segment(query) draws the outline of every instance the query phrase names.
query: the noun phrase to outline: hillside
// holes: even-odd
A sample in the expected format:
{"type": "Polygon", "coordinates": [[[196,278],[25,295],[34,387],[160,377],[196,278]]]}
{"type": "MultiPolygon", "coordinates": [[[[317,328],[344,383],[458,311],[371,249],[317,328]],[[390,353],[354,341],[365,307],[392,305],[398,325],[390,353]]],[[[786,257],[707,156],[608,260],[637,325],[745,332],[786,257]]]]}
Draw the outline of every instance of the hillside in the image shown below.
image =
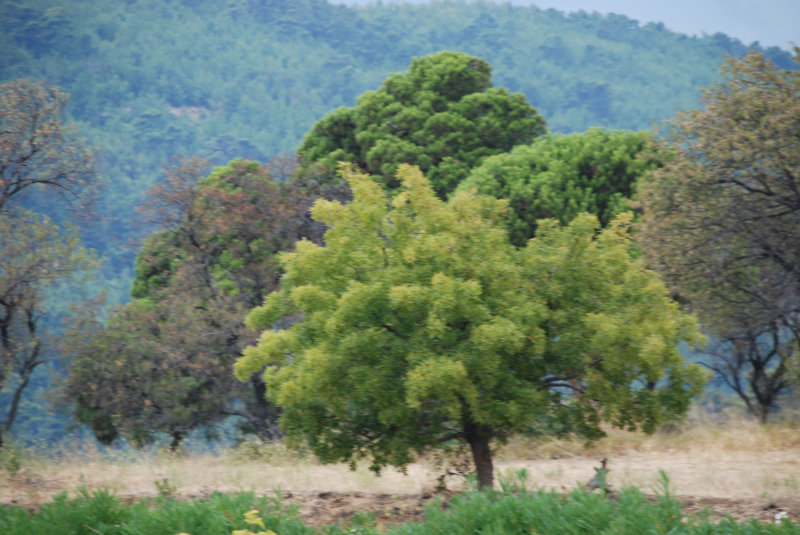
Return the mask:
{"type": "MultiPolygon", "coordinates": [[[[656,24],[643,25],[619,15],[570,14],[488,2],[436,1],[426,5],[392,4],[355,8],[329,4],[324,0],[91,0],[0,0],[0,82],[26,77],[59,85],[72,95],[70,112],[82,133],[99,149],[99,161],[106,186],[100,207],[107,220],[84,229],[85,241],[107,257],[98,287],[107,289],[110,304],[127,301],[135,250],[121,245],[145,232],[133,216],[143,194],[159,177],[161,168],[171,155],[202,155],[220,165],[237,156],[261,160],[296,149],[303,135],[317,119],[339,106],[352,106],[361,93],[378,87],[389,73],[406,70],[412,57],[451,49],[486,58],[494,69],[494,85],[525,94],[555,132],[581,132],[592,126],[642,130],[698,103],[698,89],[714,81],[722,54],[744,55],[749,47],[722,34],[693,39],[656,24]]],[[[39,396],[47,382],[43,373],[29,392],[16,426],[47,428],[39,396]]],[[[773,47],[764,52],[780,67],[792,68],[789,53],[773,47]]],[[[56,297],[62,311],[68,296],[56,297]]]]}
{"type": "MultiPolygon", "coordinates": [[[[105,212],[118,215],[110,230],[120,240],[134,232],[130,216],[143,191],[158,178],[160,166],[173,154],[201,154],[221,164],[237,156],[259,159],[294,150],[313,122],[337,106],[352,105],[359,94],[378,86],[388,73],[405,70],[411,58],[445,49],[458,50],[486,58],[494,66],[494,83],[524,94],[546,119],[552,132],[584,131],[589,126],[642,129],[698,102],[698,88],[714,80],[722,54],[744,55],[748,47],[722,34],[697,39],[670,32],[660,25],[639,23],[617,15],[564,14],[558,11],[481,2],[435,2],[425,5],[375,5],[361,9],[329,4],[322,0],[239,0],[232,2],[143,0],[132,2],[117,0],[34,0],[24,3],[0,2],[0,48],[0,81],[29,76],[63,86],[72,96],[71,112],[83,133],[101,150],[101,161],[108,186],[104,200],[105,212]]],[[[102,234],[88,231],[88,242],[112,255],[108,277],[127,279],[131,261],[109,243],[107,226],[102,234]]],[[[782,67],[790,67],[789,54],[773,47],[766,53],[782,67]]]]}

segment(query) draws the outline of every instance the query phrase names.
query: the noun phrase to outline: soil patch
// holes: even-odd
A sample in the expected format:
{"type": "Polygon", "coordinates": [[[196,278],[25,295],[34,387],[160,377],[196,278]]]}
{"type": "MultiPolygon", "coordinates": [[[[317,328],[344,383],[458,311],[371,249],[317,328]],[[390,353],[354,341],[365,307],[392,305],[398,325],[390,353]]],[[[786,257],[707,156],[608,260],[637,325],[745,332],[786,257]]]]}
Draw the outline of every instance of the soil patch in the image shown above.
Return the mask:
{"type": "Polygon", "coordinates": [[[753,519],[764,522],[774,522],[776,515],[780,512],[786,512],[792,520],[800,517],[800,498],[793,497],[787,498],[739,499],[701,497],[703,498],[678,497],[686,514],[693,516],[707,512],[712,520],[720,520],[730,516],[740,523],[753,519]]]}

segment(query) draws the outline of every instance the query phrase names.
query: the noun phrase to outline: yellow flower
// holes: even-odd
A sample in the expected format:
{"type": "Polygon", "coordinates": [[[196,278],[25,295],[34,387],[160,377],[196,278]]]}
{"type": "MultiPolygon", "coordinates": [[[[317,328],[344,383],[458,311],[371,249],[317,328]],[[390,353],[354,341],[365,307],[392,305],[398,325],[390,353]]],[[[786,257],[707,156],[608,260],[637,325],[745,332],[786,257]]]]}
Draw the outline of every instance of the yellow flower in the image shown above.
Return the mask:
{"type": "Polygon", "coordinates": [[[252,525],[257,525],[261,527],[261,528],[265,528],[263,521],[259,516],[259,510],[252,510],[244,514],[245,522],[252,525]]]}

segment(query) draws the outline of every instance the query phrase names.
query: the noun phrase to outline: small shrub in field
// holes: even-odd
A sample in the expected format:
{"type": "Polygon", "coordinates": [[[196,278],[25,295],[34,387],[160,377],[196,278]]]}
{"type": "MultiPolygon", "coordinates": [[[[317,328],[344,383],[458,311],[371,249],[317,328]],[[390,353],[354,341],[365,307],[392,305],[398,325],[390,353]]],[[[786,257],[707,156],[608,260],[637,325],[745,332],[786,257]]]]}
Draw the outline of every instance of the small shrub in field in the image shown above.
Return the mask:
{"type": "Polygon", "coordinates": [[[298,450],[289,450],[284,445],[272,443],[266,444],[248,441],[242,443],[235,448],[231,450],[231,457],[236,461],[244,463],[257,463],[275,465],[295,464],[308,460],[308,452],[302,449],[298,450]]]}
{"type": "Polygon", "coordinates": [[[0,450],[0,469],[12,475],[16,474],[23,468],[23,452],[19,447],[12,443],[6,443],[0,450]]]}
{"type": "Polygon", "coordinates": [[[174,495],[177,489],[175,486],[170,483],[168,478],[164,478],[161,480],[155,480],[154,484],[158,492],[160,497],[165,498],[170,497],[174,495]]]}
{"type": "MultiPolygon", "coordinates": [[[[244,515],[245,522],[253,526],[258,526],[265,530],[265,525],[262,519],[259,515],[259,510],[252,510],[244,515]]],[[[231,535],[277,535],[272,530],[265,531],[261,531],[257,533],[253,533],[250,529],[245,529],[243,530],[234,530],[231,535]]]]}

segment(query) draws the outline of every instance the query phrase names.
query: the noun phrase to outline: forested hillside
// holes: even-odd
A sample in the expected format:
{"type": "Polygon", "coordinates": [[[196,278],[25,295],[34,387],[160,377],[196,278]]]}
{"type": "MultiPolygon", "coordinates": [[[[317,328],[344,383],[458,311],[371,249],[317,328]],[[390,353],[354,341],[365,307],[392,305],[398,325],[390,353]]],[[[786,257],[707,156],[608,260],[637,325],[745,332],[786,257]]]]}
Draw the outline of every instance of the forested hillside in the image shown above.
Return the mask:
{"type": "MultiPolygon", "coordinates": [[[[340,105],[353,105],[359,94],[377,87],[387,74],[405,69],[411,58],[445,49],[461,51],[487,59],[494,68],[494,84],[525,95],[554,132],[582,131],[592,125],[639,130],[697,103],[699,86],[708,85],[716,75],[722,53],[743,55],[748,47],[721,34],[691,39],[651,23],[642,27],[623,16],[574,14],[482,2],[436,2],[426,5],[377,5],[360,9],[331,5],[322,0],[237,0],[232,2],[141,0],[33,0],[22,3],[5,0],[0,5],[0,81],[29,77],[59,85],[72,95],[70,112],[91,143],[99,147],[105,179],[104,212],[115,217],[111,225],[84,233],[88,242],[108,255],[106,279],[125,280],[112,294],[112,301],[123,299],[133,259],[120,257],[119,242],[134,232],[133,208],[171,154],[197,154],[222,164],[237,156],[259,159],[294,150],[313,122],[340,105]]],[[[790,67],[789,53],[770,48],[766,54],[781,67],[790,67]]]]}
{"type": "MultiPolygon", "coordinates": [[[[640,130],[698,104],[699,87],[713,83],[723,54],[743,56],[750,47],[722,34],[697,38],[674,33],[657,24],[643,25],[619,15],[572,14],[484,2],[435,1],[425,5],[380,5],[356,8],[328,4],[325,0],[129,0],[0,0],[0,82],[23,78],[48,81],[72,95],[68,111],[90,144],[96,146],[104,188],[99,207],[105,220],[83,228],[84,241],[106,258],[98,287],[108,291],[110,305],[128,300],[135,250],[122,245],[151,231],[136,218],[135,209],[172,155],[203,155],[219,166],[238,156],[263,161],[274,155],[294,152],[313,123],[339,106],[353,106],[361,93],[378,88],[389,73],[406,70],[412,58],[447,49],[485,58],[493,68],[493,85],[523,94],[555,133],[583,132],[592,126],[640,130]]],[[[30,423],[45,378],[41,376],[22,407],[19,426],[30,423]]],[[[789,53],[774,47],[764,52],[780,68],[793,68],[789,53]]]]}

